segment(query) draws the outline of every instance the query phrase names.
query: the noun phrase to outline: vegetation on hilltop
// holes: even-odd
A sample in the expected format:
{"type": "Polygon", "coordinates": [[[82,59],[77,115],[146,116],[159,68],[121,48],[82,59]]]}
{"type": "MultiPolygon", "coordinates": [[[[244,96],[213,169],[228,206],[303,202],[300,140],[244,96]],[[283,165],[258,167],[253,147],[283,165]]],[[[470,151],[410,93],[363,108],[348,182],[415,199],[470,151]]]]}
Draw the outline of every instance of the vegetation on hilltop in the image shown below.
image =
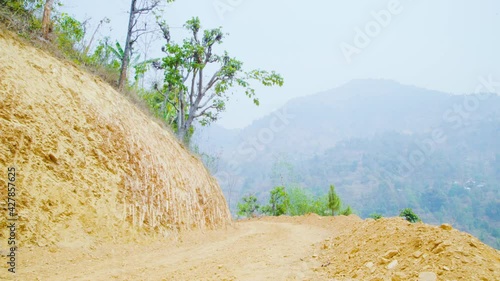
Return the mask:
{"type": "Polygon", "coordinates": [[[342,209],[342,201],[335,191],[335,186],[331,185],[328,194],[321,196],[314,196],[306,190],[299,187],[295,187],[288,189],[283,186],[278,186],[270,190],[269,201],[268,205],[262,205],[258,203],[258,198],[254,195],[246,195],[241,198],[237,205],[237,215],[241,217],[254,217],[260,215],[279,216],[284,215],[299,216],[311,213],[315,213],[321,216],[328,216],[343,215],[347,216],[353,213],[352,209],[349,205],[342,209]]]}
{"type": "MultiPolygon", "coordinates": [[[[177,135],[181,141],[188,145],[194,129],[195,119],[203,126],[217,120],[219,113],[225,110],[225,105],[230,99],[232,93],[242,92],[258,106],[259,100],[252,85],[258,83],[267,86],[283,86],[283,78],[277,72],[258,69],[245,70],[242,61],[230,56],[227,51],[219,51],[218,46],[222,44],[225,36],[221,28],[203,30],[199,19],[195,17],[187,21],[184,27],[191,33],[190,37],[182,39],[180,43],[176,43],[171,35],[169,25],[160,17],[162,0],[151,0],[140,2],[132,0],[125,45],[113,41],[108,37],[101,38],[94,47],[95,36],[99,28],[109,23],[109,18],[102,19],[94,32],[88,32],[89,21],[81,22],[67,14],[59,12],[53,5],[62,5],[64,1],[20,0],[0,0],[0,21],[24,37],[69,60],[90,70],[121,91],[129,92],[149,108],[151,114],[163,120],[177,135]],[[142,36],[149,33],[156,33],[162,36],[166,43],[161,49],[164,53],[165,57],[152,59],[148,57],[147,51],[141,52],[134,47],[137,40],[142,36]],[[164,79],[148,84],[143,82],[150,71],[162,73],[164,79]],[[155,21],[158,28],[148,27],[148,21],[155,21]],[[128,79],[130,71],[134,73],[133,79],[128,79]],[[207,73],[210,78],[205,81],[207,73]]],[[[174,1],[164,0],[165,4],[174,1]]]]}

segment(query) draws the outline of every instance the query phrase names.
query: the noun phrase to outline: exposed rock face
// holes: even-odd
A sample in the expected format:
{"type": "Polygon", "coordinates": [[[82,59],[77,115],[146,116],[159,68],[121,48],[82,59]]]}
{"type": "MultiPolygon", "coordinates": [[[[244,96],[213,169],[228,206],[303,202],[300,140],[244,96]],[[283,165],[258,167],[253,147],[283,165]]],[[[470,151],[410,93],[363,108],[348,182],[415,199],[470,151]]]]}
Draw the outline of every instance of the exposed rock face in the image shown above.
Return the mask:
{"type": "MultiPolygon", "coordinates": [[[[199,160],[188,152],[172,135],[150,119],[126,98],[98,78],[83,72],[68,62],[62,62],[20,41],[12,34],[0,30],[0,169],[1,181],[6,180],[8,167],[14,166],[17,170],[16,187],[16,200],[19,219],[18,239],[21,243],[43,245],[74,242],[89,243],[97,239],[134,239],[143,234],[166,235],[178,229],[221,227],[231,220],[226,202],[218,185],[199,160]]],[[[0,241],[6,241],[5,220],[0,220],[0,241]]],[[[5,202],[7,195],[3,190],[0,194],[0,201],[5,202]]],[[[1,204],[2,212],[7,208],[1,204]]]]}

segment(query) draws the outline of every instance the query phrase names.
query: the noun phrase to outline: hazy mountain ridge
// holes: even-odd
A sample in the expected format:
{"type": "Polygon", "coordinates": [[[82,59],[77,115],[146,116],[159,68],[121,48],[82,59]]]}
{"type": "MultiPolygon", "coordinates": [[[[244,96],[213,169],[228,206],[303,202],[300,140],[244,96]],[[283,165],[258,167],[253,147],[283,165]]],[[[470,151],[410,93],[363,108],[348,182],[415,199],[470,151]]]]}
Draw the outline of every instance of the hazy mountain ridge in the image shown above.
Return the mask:
{"type": "MultiPolygon", "coordinates": [[[[279,110],[255,122],[238,133],[217,129],[220,160],[216,170],[224,190],[232,205],[245,193],[255,193],[263,199],[270,188],[276,184],[299,185],[309,188],[314,192],[321,193],[332,183],[336,185],[343,198],[364,216],[376,211],[389,215],[395,215],[398,209],[409,206],[421,213],[428,222],[454,221],[462,229],[472,232],[494,246],[498,247],[498,232],[493,230],[498,224],[498,214],[495,224],[495,213],[499,213],[498,191],[500,170],[500,152],[498,142],[500,138],[500,96],[488,95],[480,99],[474,96],[455,95],[404,85],[388,80],[355,80],[336,89],[292,100],[279,110]],[[482,187],[467,193],[460,192],[471,181],[482,187]],[[453,213],[456,206],[461,206],[459,212],[453,213]],[[474,212],[472,204],[480,204],[474,212]],[[482,219],[473,221],[474,216],[482,219]]],[[[215,147],[214,143],[204,143],[204,147],[215,147]]]]}

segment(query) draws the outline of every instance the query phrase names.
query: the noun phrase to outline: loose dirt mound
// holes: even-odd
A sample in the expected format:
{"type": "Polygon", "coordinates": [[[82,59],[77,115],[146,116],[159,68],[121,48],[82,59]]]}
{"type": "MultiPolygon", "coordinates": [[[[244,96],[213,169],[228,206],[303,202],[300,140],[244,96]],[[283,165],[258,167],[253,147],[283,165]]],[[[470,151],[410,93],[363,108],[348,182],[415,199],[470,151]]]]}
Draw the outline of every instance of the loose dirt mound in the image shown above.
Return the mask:
{"type": "MultiPolygon", "coordinates": [[[[111,239],[116,240],[142,237],[137,234],[158,234],[167,235],[176,229],[207,228],[224,225],[230,221],[230,214],[220,189],[199,160],[186,151],[168,132],[162,129],[121,95],[99,79],[85,73],[68,63],[64,63],[17,40],[15,36],[0,30],[0,181],[5,184],[7,176],[7,167],[14,166],[17,170],[16,182],[17,187],[16,200],[20,227],[17,231],[17,239],[22,245],[33,244],[42,246],[54,244],[89,245],[98,239],[111,239]]],[[[0,237],[2,248],[6,247],[6,223],[3,218],[0,222],[0,237]]],[[[2,217],[6,217],[6,185],[0,193],[2,217]]]]}
{"type": "Polygon", "coordinates": [[[322,244],[323,251],[320,256],[324,266],[318,270],[334,280],[421,280],[500,280],[500,255],[498,251],[482,243],[476,238],[470,235],[451,228],[448,224],[440,227],[427,225],[422,223],[412,224],[400,218],[389,218],[391,219],[369,220],[353,224],[337,235],[322,244]]]}

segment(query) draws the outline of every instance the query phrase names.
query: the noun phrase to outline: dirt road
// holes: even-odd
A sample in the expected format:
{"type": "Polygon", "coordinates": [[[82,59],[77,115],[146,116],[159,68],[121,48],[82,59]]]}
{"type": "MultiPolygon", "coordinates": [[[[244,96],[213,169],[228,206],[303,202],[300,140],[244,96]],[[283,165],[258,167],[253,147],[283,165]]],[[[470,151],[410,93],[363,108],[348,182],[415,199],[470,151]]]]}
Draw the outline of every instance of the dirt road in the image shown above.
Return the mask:
{"type": "Polygon", "coordinates": [[[206,231],[185,232],[159,241],[133,241],[129,243],[100,243],[88,241],[64,242],[45,247],[20,247],[18,257],[17,274],[6,276],[7,268],[0,268],[0,280],[43,280],[180,280],[332,280],[342,281],[381,280],[500,280],[500,252],[481,243],[477,238],[454,229],[450,225],[434,226],[421,223],[412,224],[400,218],[386,218],[378,220],[362,220],[356,216],[321,217],[316,215],[307,215],[300,217],[270,217],[237,222],[225,229],[206,231]]]}
{"type": "Polygon", "coordinates": [[[319,247],[313,244],[320,242],[332,235],[332,231],[317,225],[267,220],[241,221],[225,230],[211,231],[186,234],[179,242],[166,242],[143,245],[104,245],[83,250],[77,246],[64,248],[35,248],[22,253],[18,276],[20,280],[316,280],[316,274],[312,269],[321,265],[315,258],[319,247]]]}

